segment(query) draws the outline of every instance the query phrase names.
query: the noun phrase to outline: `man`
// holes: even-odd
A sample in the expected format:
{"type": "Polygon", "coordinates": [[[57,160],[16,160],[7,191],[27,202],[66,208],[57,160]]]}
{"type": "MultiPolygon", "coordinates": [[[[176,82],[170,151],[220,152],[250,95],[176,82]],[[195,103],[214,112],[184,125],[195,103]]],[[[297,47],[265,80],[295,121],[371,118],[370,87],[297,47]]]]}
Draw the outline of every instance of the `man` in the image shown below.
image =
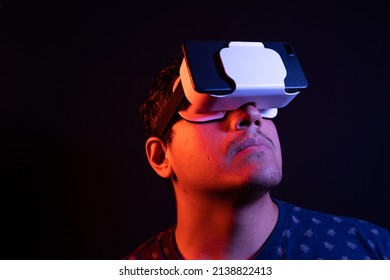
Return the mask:
{"type": "MultiPolygon", "coordinates": [[[[375,225],[351,218],[334,216],[305,209],[271,198],[270,192],[282,179],[282,162],[281,149],[276,128],[272,120],[263,117],[254,102],[248,102],[234,110],[227,111],[222,118],[203,122],[194,122],[183,119],[176,111],[163,134],[156,137],[160,117],[165,111],[179,76],[180,61],[176,61],[162,72],[141,109],[148,138],[145,145],[148,161],[157,174],[171,182],[177,205],[177,224],[172,228],[157,235],[142,245],[125,259],[386,259],[390,258],[390,236],[388,231],[375,225]]],[[[187,109],[191,105],[186,99],[182,108],[187,109]]]]}

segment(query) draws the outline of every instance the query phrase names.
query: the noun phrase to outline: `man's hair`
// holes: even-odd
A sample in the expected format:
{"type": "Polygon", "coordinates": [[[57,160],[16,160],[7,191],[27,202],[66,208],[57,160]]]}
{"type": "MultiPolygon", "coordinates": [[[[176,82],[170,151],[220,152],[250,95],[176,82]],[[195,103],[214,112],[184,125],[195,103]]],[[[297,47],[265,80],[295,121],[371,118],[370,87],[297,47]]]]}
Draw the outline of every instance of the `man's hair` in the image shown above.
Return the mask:
{"type": "MultiPolygon", "coordinates": [[[[144,129],[147,138],[148,138],[155,134],[157,127],[157,121],[160,117],[162,113],[165,109],[168,101],[172,94],[173,90],[173,86],[176,80],[180,76],[179,72],[181,60],[175,59],[172,63],[160,72],[155,81],[146,99],[140,108],[141,118],[142,116],[144,129]]],[[[165,133],[161,138],[162,142],[169,144],[171,140],[172,134],[172,129],[171,129],[173,122],[171,122],[165,133]]]]}

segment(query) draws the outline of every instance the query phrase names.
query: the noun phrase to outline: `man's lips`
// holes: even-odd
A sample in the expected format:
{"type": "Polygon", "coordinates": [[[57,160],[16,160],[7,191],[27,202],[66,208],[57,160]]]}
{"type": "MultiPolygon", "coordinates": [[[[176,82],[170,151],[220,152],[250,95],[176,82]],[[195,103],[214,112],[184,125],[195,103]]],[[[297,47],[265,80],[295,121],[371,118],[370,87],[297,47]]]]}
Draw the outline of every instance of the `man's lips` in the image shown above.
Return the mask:
{"type": "Polygon", "coordinates": [[[245,150],[249,148],[256,147],[272,147],[273,145],[272,141],[266,138],[261,137],[258,137],[254,138],[247,138],[237,144],[235,148],[234,147],[235,153],[238,153],[245,150]]]}

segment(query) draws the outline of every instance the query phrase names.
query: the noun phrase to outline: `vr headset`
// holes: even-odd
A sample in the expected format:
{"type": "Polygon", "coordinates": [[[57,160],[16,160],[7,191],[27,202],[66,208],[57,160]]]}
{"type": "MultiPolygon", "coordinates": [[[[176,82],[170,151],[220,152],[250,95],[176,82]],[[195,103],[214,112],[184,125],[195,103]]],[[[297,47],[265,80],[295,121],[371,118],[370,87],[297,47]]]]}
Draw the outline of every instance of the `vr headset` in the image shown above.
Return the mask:
{"type": "Polygon", "coordinates": [[[165,110],[157,122],[156,137],[162,137],[176,112],[184,119],[191,122],[204,122],[222,119],[227,111],[234,110],[248,103],[254,104],[264,118],[274,118],[277,114],[277,110],[287,105],[300,91],[308,86],[305,76],[292,46],[284,42],[263,42],[219,41],[186,41],[182,46],[184,56],[180,69],[180,75],[174,84],[172,96],[168,102],[165,110]]]}

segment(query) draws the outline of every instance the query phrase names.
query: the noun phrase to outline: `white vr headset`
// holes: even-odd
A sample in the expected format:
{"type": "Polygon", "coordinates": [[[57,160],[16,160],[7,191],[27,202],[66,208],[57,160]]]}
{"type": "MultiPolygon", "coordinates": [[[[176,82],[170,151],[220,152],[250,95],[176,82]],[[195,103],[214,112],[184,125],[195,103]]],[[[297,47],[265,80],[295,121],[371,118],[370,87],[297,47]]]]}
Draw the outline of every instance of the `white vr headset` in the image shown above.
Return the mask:
{"type": "Polygon", "coordinates": [[[176,112],[184,119],[191,122],[205,122],[220,119],[225,116],[226,111],[234,110],[248,103],[254,104],[264,118],[274,118],[277,114],[277,109],[285,106],[303,89],[307,87],[307,82],[297,57],[291,45],[283,42],[273,42],[263,43],[259,42],[217,41],[189,41],[182,44],[184,56],[180,69],[180,76],[175,82],[172,95],[164,112],[157,122],[156,136],[161,138],[176,112]]]}

